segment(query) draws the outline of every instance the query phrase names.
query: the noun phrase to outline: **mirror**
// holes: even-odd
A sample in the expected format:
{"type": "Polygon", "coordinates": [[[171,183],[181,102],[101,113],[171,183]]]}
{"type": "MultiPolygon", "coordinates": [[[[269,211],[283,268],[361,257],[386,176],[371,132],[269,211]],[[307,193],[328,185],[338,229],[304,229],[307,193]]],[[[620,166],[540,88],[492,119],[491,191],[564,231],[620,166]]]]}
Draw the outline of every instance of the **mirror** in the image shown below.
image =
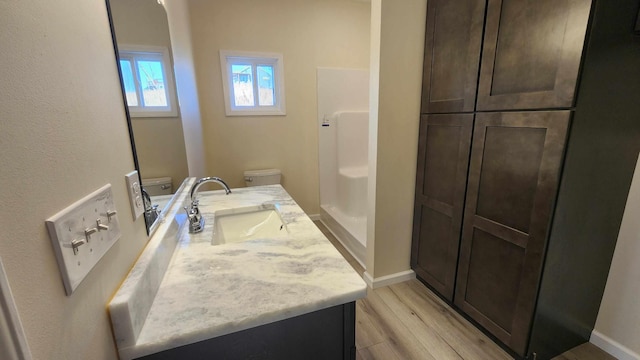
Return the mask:
{"type": "Polygon", "coordinates": [[[136,167],[142,180],[143,194],[149,194],[145,198],[145,220],[149,234],[158,215],[165,207],[188,174],[186,152],[181,118],[177,98],[168,22],[164,7],[156,0],[106,0],[117,59],[129,126],[136,167]]]}

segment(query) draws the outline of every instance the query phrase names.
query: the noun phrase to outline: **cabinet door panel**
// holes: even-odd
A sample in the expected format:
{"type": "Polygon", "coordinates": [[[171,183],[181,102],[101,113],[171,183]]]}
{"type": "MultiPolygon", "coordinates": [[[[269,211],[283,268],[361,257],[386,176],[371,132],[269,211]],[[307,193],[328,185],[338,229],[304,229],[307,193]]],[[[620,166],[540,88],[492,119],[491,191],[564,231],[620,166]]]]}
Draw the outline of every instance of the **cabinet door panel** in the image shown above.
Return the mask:
{"type": "Polygon", "coordinates": [[[483,113],[476,115],[463,227],[455,299],[455,304],[520,355],[524,354],[539,281],[544,250],[558,184],[570,114],[569,110],[540,112],[483,113]]]}
{"type": "Polygon", "coordinates": [[[482,61],[478,91],[477,110],[483,110],[565,108],[572,107],[591,4],[591,0],[489,0],[483,48],[482,61]]]}
{"type": "Polygon", "coordinates": [[[419,277],[446,298],[452,301],[453,295],[466,183],[473,119],[473,114],[424,115],[421,120],[419,145],[412,253],[412,265],[419,277]]]}
{"type": "Polygon", "coordinates": [[[430,0],[428,4],[426,28],[422,99],[422,112],[433,113],[472,112],[474,110],[484,15],[485,0],[430,0]]]}

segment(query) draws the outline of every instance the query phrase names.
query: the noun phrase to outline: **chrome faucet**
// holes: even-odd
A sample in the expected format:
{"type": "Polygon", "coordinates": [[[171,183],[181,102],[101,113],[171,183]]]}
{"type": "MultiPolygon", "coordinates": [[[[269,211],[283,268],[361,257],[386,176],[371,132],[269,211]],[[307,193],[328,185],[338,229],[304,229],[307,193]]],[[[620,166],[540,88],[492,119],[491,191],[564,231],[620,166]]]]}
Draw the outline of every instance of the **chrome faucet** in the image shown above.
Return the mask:
{"type": "Polygon", "coordinates": [[[204,228],[204,219],[201,215],[198,208],[198,202],[196,201],[191,203],[190,207],[184,207],[188,217],[189,225],[189,233],[196,233],[201,232],[204,228]]]}
{"type": "Polygon", "coordinates": [[[153,204],[150,197],[148,193],[145,189],[141,189],[143,199],[144,209],[144,213],[147,225],[149,228],[153,224],[160,214],[159,206],[157,204],[153,204]]]}
{"type": "Polygon", "coordinates": [[[195,182],[191,189],[190,194],[190,198],[191,196],[192,203],[196,201],[197,192],[200,187],[201,186],[206,183],[210,182],[214,182],[220,184],[224,189],[227,195],[231,193],[231,191],[227,184],[221,179],[217,177],[203,177],[205,178],[201,178],[195,182]]]}
{"type": "Polygon", "coordinates": [[[188,217],[189,223],[189,233],[197,233],[203,231],[204,227],[204,218],[202,217],[198,208],[197,192],[201,185],[210,182],[214,182],[220,184],[224,189],[227,195],[231,193],[231,191],[227,184],[221,179],[217,177],[205,177],[196,181],[192,187],[190,191],[191,204],[190,207],[184,207],[188,217]]]}

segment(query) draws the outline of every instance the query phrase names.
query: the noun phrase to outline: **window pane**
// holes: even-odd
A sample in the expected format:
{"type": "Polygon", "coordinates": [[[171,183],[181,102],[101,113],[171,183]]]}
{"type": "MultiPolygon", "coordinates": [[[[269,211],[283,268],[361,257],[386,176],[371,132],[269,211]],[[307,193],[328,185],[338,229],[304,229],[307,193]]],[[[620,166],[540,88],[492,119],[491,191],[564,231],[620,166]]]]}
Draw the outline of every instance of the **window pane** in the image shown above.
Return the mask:
{"type": "Polygon", "coordinates": [[[142,91],[144,106],[152,107],[153,106],[168,106],[167,95],[165,87],[165,80],[161,61],[147,60],[142,60],[137,62],[137,67],[139,74],[140,84],[142,91]]]}
{"type": "Polygon", "coordinates": [[[253,82],[252,75],[252,68],[250,64],[244,65],[238,64],[234,64],[231,66],[234,92],[234,106],[254,106],[253,82]]]}
{"type": "Polygon", "coordinates": [[[273,66],[267,65],[258,65],[257,68],[258,85],[259,93],[259,106],[275,106],[275,93],[273,75],[274,73],[273,66]]]}
{"type": "Polygon", "coordinates": [[[120,62],[120,66],[122,73],[123,80],[126,97],[128,106],[138,106],[138,102],[136,92],[134,78],[131,64],[131,60],[121,59],[120,62]]]}

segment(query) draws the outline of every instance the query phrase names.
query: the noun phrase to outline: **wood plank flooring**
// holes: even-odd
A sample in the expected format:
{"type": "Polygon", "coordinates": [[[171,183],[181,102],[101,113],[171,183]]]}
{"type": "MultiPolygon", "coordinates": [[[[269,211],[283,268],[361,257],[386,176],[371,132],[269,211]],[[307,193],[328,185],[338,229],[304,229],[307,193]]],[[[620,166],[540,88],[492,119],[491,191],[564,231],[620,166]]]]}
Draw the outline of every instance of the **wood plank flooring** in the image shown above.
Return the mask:
{"type": "Polygon", "coordinates": [[[557,357],[552,360],[615,360],[616,358],[610,355],[594,345],[590,343],[585,343],[568,351],[557,357]]]}
{"type": "MultiPolygon", "coordinates": [[[[356,301],[356,359],[365,360],[508,360],[513,358],[416,279],[373,290],[369,289],[366,298],[356,301]]],[[[616,359],[589,343],[586,343],[555,358],[554,360],[612,360],[616,359]]],[[[364,269],[335,238],[321,222],[315,221],[318,227],[359,274],[363,275],[364,269]]]]}

